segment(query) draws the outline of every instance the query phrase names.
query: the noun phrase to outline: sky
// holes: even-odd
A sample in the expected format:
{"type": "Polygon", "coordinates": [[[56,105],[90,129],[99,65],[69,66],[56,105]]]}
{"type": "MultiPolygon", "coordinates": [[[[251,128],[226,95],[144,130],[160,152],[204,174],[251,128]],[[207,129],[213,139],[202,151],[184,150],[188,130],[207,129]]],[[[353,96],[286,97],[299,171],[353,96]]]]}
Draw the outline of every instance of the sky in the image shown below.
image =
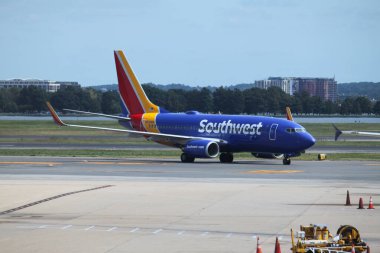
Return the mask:
{"type": "Polygon", "coordinates": [[[91,0],[0,0],[0,79],[23,78],[32,78],[65,81],[77,81],[84,86],[117,83],[113,50],[123,50],[140,83],[152,82],[158,84],[180,83],[192,86],[216,86],[249,83],[272,76],[325,77],[335,77],[338,83],[365,81],[380,82],[380,1],[376,0],[200,0],[91,0]]]}

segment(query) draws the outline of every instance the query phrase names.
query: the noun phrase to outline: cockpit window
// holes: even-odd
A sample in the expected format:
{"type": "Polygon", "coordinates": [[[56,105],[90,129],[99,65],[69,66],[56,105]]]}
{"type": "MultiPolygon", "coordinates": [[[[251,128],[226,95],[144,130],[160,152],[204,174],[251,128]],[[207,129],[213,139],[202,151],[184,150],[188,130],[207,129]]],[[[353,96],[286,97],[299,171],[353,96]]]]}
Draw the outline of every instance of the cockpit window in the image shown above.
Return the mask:
{"type": "Polygon", "coordinates": [[[295,129],[293,128],[287,128],[286,131],[290,133],[296,132],[295,131],[295,129]]]}
{"type": "Polygon", "coordinates": [[[302,132],[306,132],[305,128],[295,128],[295,131],[299,133],[302,132]]]}
{"type": "Polygon", "coordinates": [[[296,133],[306,132],[306,129],[304,128],[288,128],[285,130],[289,133],[291,133],[298,132],[296,133]]]}

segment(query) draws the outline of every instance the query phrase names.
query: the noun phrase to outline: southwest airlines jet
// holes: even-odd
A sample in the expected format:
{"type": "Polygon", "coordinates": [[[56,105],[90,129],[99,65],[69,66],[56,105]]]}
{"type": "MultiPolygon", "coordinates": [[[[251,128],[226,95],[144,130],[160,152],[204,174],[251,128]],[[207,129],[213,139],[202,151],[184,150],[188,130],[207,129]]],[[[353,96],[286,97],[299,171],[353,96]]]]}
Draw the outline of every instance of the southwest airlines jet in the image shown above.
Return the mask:
{"type": "Polygon", "coordinates": [[[298,156],[315,143],[315,139],[300,125],[293,121],[289,109],[287,120],[278,118],[257,116],[237,115],[203,114],[196,111],[190,111],[183,113],[171,113],[153,103],[149,100],[127,61],[122,51],[115,51],[114,54],[118,80],[118,84],[122,107],[122,114],[118,116],[64,109],[70,111],[103,116],[116,119],[126,129],[118,129],[68,124],[64,123],[58,116],[51,105],[47,103],[54,120],[58,125],[136,134],[158,143],[178,148],[183,152],[180,157],[182,162],[189,163],[194,162],[194,158],[214,158],[219,156],[220,162],[230,164],[233,160],[233,154],[239,152],[249,152],[256,157],[263,158],[283,158],[283,165],[289,165],[292,157],[298,156]]]}

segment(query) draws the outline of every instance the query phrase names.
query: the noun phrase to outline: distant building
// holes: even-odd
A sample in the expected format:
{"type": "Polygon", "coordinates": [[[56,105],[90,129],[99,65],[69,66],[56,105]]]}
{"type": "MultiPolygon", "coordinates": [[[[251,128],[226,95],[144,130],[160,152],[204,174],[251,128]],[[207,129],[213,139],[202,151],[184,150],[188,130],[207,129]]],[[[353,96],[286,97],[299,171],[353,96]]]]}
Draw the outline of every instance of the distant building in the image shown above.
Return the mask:
{"type": "Polygon", "coordinates": [[[277,87],[281,89],[286,93],[292,95],[293,95],[293,82],[292,78],[273,77],[269,77],[267,80],[261,80],[255,81],[255,87],[265,89],[267,89],[272,86],[277,87]]]}
{"type": "Polygon", "coordinates": [[[270,77],[266,80],[259,80],[255,81],[255,87],[259,88],[266,89],[273,86],[281,88],[285,93],[292,95],[297,92],[302,92],[304,91],[308,93],[312,96],[317,96],[324,100],[330,100],[334,102],[337,100],[337,83],[334,78],[314,78],[292,77],[270,77]]]}
{"type": "Polygon", "coordinates": [[[298,92],[302,92],[304,91],[308,93],[312,96],[316,96],[321,98],[323,101],[329,100],[333,102],[337,101],[337,83],[335,79],[333,78],[296,78],[297,82],[297,87],[296,88],[298,92]]]}
{"type": "Polygon", "coordinates": [[[81,86],[77,83],[79,82],[56,81],[47,80],[29,79],[12,79],[8,80],[0,80],[0,88],[10,88],[14,87],[21,88],[32,86],[35,86],[43,89],[48,92],[55,92],[62,87],[69,86],[81,86]]]}

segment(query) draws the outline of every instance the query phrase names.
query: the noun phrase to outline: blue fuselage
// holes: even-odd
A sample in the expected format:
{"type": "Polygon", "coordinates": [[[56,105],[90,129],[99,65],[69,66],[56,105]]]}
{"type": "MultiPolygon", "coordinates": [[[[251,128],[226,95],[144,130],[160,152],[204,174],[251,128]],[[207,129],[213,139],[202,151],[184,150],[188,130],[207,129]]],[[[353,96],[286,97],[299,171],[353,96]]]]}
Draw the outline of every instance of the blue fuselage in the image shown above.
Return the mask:
{"type": "Polygon", "coordinates": [[[300,125],[292,121],[277,118],[258,116],[236,115],[203,114],[191,112],[189,113],[158,113],[155,118],[155,127],[160,133],[198,137],[222,139],[226,142],[220,145],[220,152],[247,152],[292,154],[301,152],[314,145],[315,139],[300,125]]]}

